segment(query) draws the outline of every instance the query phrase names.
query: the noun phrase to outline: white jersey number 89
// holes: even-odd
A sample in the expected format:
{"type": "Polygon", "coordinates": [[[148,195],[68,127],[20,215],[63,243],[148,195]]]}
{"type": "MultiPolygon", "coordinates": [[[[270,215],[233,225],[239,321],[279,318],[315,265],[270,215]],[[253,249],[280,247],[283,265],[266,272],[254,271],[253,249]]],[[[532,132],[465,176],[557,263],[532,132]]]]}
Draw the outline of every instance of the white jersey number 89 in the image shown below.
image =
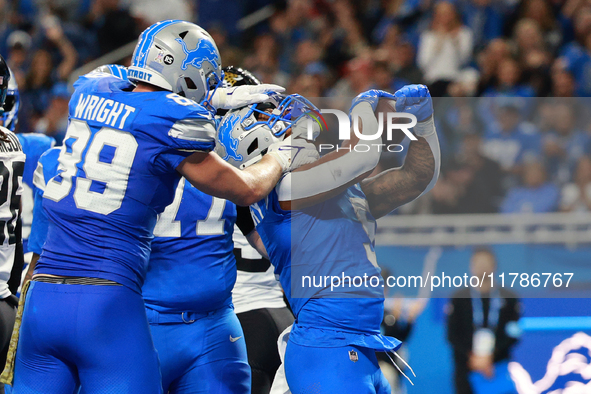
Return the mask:
{"type": "Polygon", "coordinates": [[[59,166],[61,181],[52,178],[48,183],[43,197],[58,202],[69,195],[73,184],[72,179],[76,175],[76,187],[73,197],[77,208],[101,214],[106,215],[120,208],[127,188],[129,175],[135,156],[138,147],[138,143],[133,135],[124,131],[103,127],[97,132],[86,150],[92,135],[90,128],[86,122],[79,120],[72,120],[68,128],[65,139],[75,139],[71,146],[71,152],[67,152],[65,144],[59,156],[59,166]],[[115,148],[112,160],[108,163],[99,160],[100,154],[106,145],[115,148]],[[103,193],[89,190],[93,181],[106,183],[103,193]],[[85,178],[77,177],[78,165],[82,160],[85,178]],[[86,154],[82,157],[85,150],[86,154]]]}

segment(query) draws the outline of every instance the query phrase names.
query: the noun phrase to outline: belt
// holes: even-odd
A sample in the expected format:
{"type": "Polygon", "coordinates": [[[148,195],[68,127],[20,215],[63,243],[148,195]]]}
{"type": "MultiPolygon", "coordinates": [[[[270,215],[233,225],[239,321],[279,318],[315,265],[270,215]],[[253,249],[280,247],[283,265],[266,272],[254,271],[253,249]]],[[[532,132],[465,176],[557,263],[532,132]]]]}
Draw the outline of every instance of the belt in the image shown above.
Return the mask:
{"type": "Polygon", "coordinates": [[[149,324],[159,324],[182,323],[189,324],[193,323],[198,320],[212,315],[218,312],[220,310],[215,310],[207,312],[192,312],[188,311],[179,313],[177,312],[173,313],[161,312],[146,307],[146,313],[148,320],[149,324]]]}
{"type": "Polygon", "coordinates": [[[40,282],[56,284],[84,285],[112,286],[123,286],[116,282],[109,280],[100,278],[80,277],[58,276],[47,276],[38,274],[33,277],[33,281],[40,282]]]}

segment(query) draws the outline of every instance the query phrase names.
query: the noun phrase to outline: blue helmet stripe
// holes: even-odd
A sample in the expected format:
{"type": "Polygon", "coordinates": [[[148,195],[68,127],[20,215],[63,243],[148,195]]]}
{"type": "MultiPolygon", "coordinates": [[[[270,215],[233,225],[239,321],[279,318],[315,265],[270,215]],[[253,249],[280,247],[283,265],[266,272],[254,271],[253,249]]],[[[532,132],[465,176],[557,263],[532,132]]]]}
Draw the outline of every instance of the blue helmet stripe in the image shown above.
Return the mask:
{"type": "Polygon", "coordinates": [[[138,65],[139,67],[139,61],[141,58],[141,54],[145,47],[146,39],[148,35],[148,34],[164,22],[159,22],[155,24],[154,24],[148,28],[143,32],[142,33],[140,37],[140,40],[137,46],[137,50],[135,53],[135,57],[132,61],[132,65],[138,65]]]}
{"type": "Polygon", "coordinates": [[[108,67],[113,75],[119,78],[121,78],[121,76],[118,67],[117,67],[113,65],[108,65],[108,67]]]}
{"type": "Polygon", "coordinates": [[[143,36],[139,45],[139,48],[136,54],[136,58],[134,59],[133,64],[138,67],[145,67],[147,59],[147,55],[152,45],[154,40],[154,36],[166,27],[183,21],[177,20],[169,20],[156,23],[145,31],[142,35],[143,36]]]}

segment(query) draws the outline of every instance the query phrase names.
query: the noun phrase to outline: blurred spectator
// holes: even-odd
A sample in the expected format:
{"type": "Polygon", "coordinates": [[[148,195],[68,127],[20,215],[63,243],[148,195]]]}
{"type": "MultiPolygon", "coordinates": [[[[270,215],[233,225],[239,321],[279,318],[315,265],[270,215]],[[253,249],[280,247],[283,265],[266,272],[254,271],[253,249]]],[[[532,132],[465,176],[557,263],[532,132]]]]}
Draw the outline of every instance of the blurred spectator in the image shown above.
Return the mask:
{"type": "Polygon", "coordinates": [[[227,33],[224,27],[220,25],[216,24],[207,29],[208,32],[212,37],[217,46],[221,56],[223,67],[232,65],[236,66],[241,65],[244,57],[243,51],[235,46],[231,45],[228,41],[227,33]]]}
{"type": "Polygon", "coordinates": [[[575,41],[568,44],[560,51],[560,61],[563,69],[571,73],[575,79],[577,95],[584,96],[591,96],[591,78],[588,77],[591,75],[591,7],[587,6],[578,10],[574,17],[575,41]]]}
{"type": "Polygon", "coordinates": [[[407,82],[413,84],[424,83],[423,74],[419,67],[416,66],[414,62],[415,52],[414,48],[411,43],[407,41],[404,41],[397,45],[394,51],[394,57],[391,62],[395,69],[395,74],[398,79],[409,81],[407,82]]]}
{"type": "Polygon", "coordinates": [[[374,66],[373,61],[369,58],[363,58],[359,57],[350,61],[347,65],[346,70],[346,76],[337,82],[336,84],[329,94],[331,97],[354,97],[358,94],[373,87],[373,70],[374,66]]]}
{"type": "Polygon", "coordinates": [[[523,70],[523,74],[527,76],[527,82],[539,96],[546,96],[550,89],[550,84],[549,69],[551,64],[552,58],[550,53],[546,47],[541,29],[537,21],[530,19],[522,19],[517,24],[515,30],[515,40],[517,44],[520,63],[523,70]]]}
{"type": "Polygon", "coordinates": [[[465,0],[461,2],[461,9],[466,25],[473,31],[475,48],[480,49],[484,47],[488,42],[502,35],[505,14],[499,1],[492,0],[465,0]]]}
{"type": "MultiPolygon", "coordinates": [[[[91,10],[87,18],[87,23],[90,29],[95,32],[101,56],[133,41],[137,40],[139,30],[134,19],[127,8],[121,5],[119,0],[94,0],[91,10]]],[[[156,7],[157,10],[168,9],[168,5],[164,7],[160,5],[156,7]]]]}
{"type": "MultiPolygon", "coordinates": [[[[541,146],[541,138],[534,126],[530,123],[523,121],[522,117],[523,105],[521,105],[513,99],[506,99],[510,101],[501,101],[492,125],[488,125],[487,131],[484,137],[483,151],[484,155],[498,163],[504,171],[512,171],[514,167],[521,164],[525,158],[539,157],[541,146]]],[[[482,104],[491,104],[490,99],[482,104]]]]}
{"type": "MultiPolygon", "coordinates": [[[[29,69],[25,77],[25,84],[21,85],[22,105],[22,112],[26,116],[19,116],[20,123],[24,123],[32,122],[43,114],[48,106],[51,98],[51,89],[53,85],[53,80],[52,75],[53,71],[53,63],[49,51],[40,49],[34,52],[29,69]]],[[[23,128],[24,124],[21,124],[21,128],[23,128]]]]}
{"type": "Polygon", "coordinates": [[[308,64],[318,63],[321,59],[323,54],[322,49],[319,44],[315,40],[307,39],[300,42],[295,49],[294,65],[295,67],[294,73],[298,73],[303,71],[308,64]]]}
{"type": "Polygon", "coordinates": [[[26,67],[27,57],[32,44],[31,36],[28,33],[18,30],[11,33],[7,40],[8,48],[9,46],[7,61],[17,80],[18,86],[24,86],[24,79],[26,71],[26,67]]]}
{"type": "Polygon", "coordinates": [[[458,213],[492,213],[497,212],[504,193],[502,185],[503,174],[498,164],[494,161],[482,155],[481,150],[481,137],[477,134],[467,134],[464,138],[458,157],[462,165],[469,170],[469,175],[463,192],[458,199],[458,213]]]}
{"type": "Polygon", "coordinates": [[[575,79],[571,72],[570,72],[563,67],[561,61],[557,60],[552,68],[552,72],[551,76],[552,80],[552,87],[551,96],[556,97],[576,97],[576,86],[575,79]]]}
{"type": "Polygon", "coordinates": [[[279,70],[278,51],[278,47],[277,42],[274,36],[270,34],[265,34],[257,37],[254,43],[254,52],[244,60],[244,67],[255,74],[263,83],[275,83],[281,85],[286,85],[289,79],[288,75],[279,70]]]}
{"type": "Polygon", "coordinates": [[[497,69],[496,80],[496,85],[486,90],[483,95],[486,97],[495,97],[499,96],[512,97],[534,97],[535,93],[532,87],[521,83],[522,70],[520,64],[515,60],[511,58],[505,58],[499,62],[497,69]]]}
{"type": "Polygon", "coordinates": [[[564,184],[571,179],[571,175],[578,160],[585,154],[591,143],[591,135],[578,129],[576,122],[577,105],[572,99],[564,99],[554,105],[552,112],[553,116],[552,123],[552,128],[545,136],[543,142],[543,151],[546,162],[546,166],[548,170],[552,180],[560,184],[564,184]]]}
{"type": "Polygon", "coordinates": [[[388,91],[393,93],[404,86],[410,84],[410,82],[406,80],[399,78],[395,77],[388,63],[384,62],[376,62],[373,71],[373,78],[375,82],[375,87],[378,89],[388,91]]]}
{"type": "Polygon", "coordinates": [[[163,6],[162,0],[129,0],[130,6],[130,12],[132,16],[140,21],[140,26],[141,30],[159,21],[172,19],[185,20],[193,20],[193,3],[186,0],[166,0],[166,6],[163,6]]]}
{"type": "Polygon", "coordinates": [[[502,3],[494,0],[465,0],[461,2],[461,9],[464,20],[474,35],[474,44],[475,48],[480,49],[484,47],[488,42],[500,36],[503,32],[503,25],[505,17],[502,3]]]}
{"type": "Polygon", "coordinates": [[[560,192],[558,187],[547,180],[547,174],[543,164],[538,161],[531,161],[523,166],[522,175],[522,185],[511,189],[502,204],[500,211],[503,213],[542,213],[555,211],[558,205],[560,192]]]}
{"type": "Polygon", "coordinates": [[[68,79],[71,73],[74,69],[77,63],[78,55],[72,44],[65,34],[58,18],[51,15],[47,15],[42,20],[43,27],[48,46],[44,47],[55,47],[59,52],[61,59],[55,70],[53,77],[56,80],[64,81],[68,79]]]}
{"type": "Polygon", "coordinates": [[[322,97],[322,85],[318,83],[318,79],[313,75],[307,74],[301,74],[296,78],[290,86],[289,91],[292,92],[296,92],[308,98],[313,98],[322,97]]]}
{"type": "Polygon", "coordinates": [[[542,38],[545,44],[548,45],[551,51],[555,51],[562,41],[562,37],[563,35],[560,23],[557,19],[555,10],[553,10],[551,2],[548,0],[524,0],[520,2],[519,7],[515,15],[515,19],[509,23],[509,28],[518,24],[523,20],[527,19],[535,21],[541,30],[542,38]]]}
{"type": "Polygon", "coordinates": [[[487,47],[477,56],[477,60],[480,72],[480,80],[478,90],[478,95],[481,95],[485,91],[490,89],[497,84],[498,67],[500,63],[511,56],[511,52],[509,42],[503,39],[495,39],[489,43],[487,47]]]}
{"type": "Polygon", "coordinates": [[[47,109],[47,110],[42,118],[38,120],[35,126],[35,132],[42,133],[54,137],[57,145],[61,145],[65,136],[68,123],[68,105],[70,97],[70,93],[65,83],[57,83],[53,88],[51,92],[52,98],[47,109]]]}
{"type": "Polygon", "coordinates": [[[566,184],[562,189],[561,193],[560,210],[566,212],[582,212],[591,211],[591,159],[588,157],[582,157],[579,161],[575,172],[574,182],[566,184]]]}
{"type": "Polygon", "coordinates": [[[426,81],[429,85],[433,96],[442,96],[446,94],[448,84],[458,78],[462,69],[468,64],[471,59],[473,44],[472,32],[467,27],[463,26],[459,16],[453,4],[442,0],[435,5],[434,14],[430,29],[421,34],[417,61],[424,73],[426,81]]]}
{"type": "Polygon", "coordinates": [[[455,371],[454,375],[456,394],[489,393],[499,393],[512,392],[513,385],[508,376],[507,366],[511,355],[511,350],[517,342],[520,333],[517,322],[520,316],[520,306],[515,294],[503,288],[494,288],[489,276],[497,270],[496,258],[492,250],[481,248],[474,251],[470,260],[470,274],[484,279],[480,287],[463,288],[455,293],[447,309],[447,337],[453,349],[455,371]],[[489,388],[483,390],[482,385],[489,388]]]}

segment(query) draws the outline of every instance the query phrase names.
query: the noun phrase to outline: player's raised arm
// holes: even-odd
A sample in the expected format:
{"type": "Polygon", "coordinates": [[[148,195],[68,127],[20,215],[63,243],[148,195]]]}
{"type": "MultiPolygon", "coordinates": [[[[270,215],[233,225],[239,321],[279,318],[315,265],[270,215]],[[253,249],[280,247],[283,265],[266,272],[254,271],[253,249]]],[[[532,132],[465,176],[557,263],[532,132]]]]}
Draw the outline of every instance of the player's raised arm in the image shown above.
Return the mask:
{"type": "Polygon", "coordinates": [[[396,92],[396,111],[414,114],[420,122],[413,129],[419,140],[411,142],[404,164],[401,168],[387,170],[371,178],[363,180],[361,187],[366,196],[372,214],[375,219],[385,215],[398,207],[415,199],[427,192],[434,186],[439,175],[440,161],[440,149],[433,118],[433,110],[432,101],[428,89],[422,85],[409,85],[396,92]]]}
{"type": "MultiPolygon", "coordinates": [[[[377,144],[370,145],[370,151],[358,151],[354,148],[360,141],[356,134],[352,132],[353,138],[349,140],[347,148],[329,153],[316,162],[297,169],[286,176],[277,187],[280,204],[283,209],[299,209],[317,204],[338,195],[349,187],[365,178],[376,166],[380,157],[380,150],[377,144]]],[[[359,118],[359,130],[362,135],[374,135],[379,127],[375,112],[379,99],[383,97],[394,98],[394,96],[386,92],[378,90],[370,90],[360,94],[353,100],[350,112],[351,119],[359,118]]]]}
{"type": "Polygon", "coordinates": [[[302,139],[294,139],[289,138],[279,141],[269,146],[267,155],[258,162],[241,171],[227,163],[214,153],[195,153],[182,161],[177,170],[198,189],[210,195],[230,200],[238,205],[247,206],[259,201],[268,195],[275,186],[283,174],[301,165],[317,158],[317,152],[312,144],[302,139]]]}

